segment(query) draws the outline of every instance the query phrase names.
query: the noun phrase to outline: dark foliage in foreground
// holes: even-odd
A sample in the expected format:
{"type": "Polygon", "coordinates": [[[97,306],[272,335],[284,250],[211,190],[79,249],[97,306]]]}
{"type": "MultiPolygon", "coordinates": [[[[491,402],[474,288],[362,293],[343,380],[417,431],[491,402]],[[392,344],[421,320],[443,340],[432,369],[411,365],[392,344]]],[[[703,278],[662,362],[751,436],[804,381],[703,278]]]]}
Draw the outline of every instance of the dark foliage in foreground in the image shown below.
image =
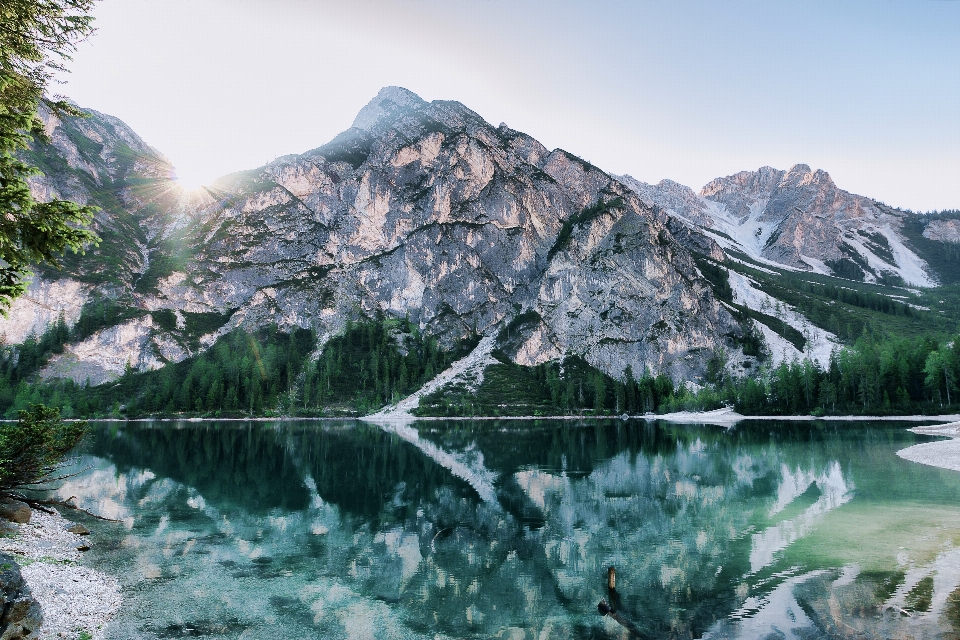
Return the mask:
{"type": "Polygon", "coordinates": [[[86,433],[87,422],[66,422],[61,419],[59,410],[41,405],[32,405],[29,410],[21,411],[17,422],[0,423],[0,496],[24,497],[21,491],[41,488],[45,482],[51,480],[63,459],[80,441],[86,433]]]}

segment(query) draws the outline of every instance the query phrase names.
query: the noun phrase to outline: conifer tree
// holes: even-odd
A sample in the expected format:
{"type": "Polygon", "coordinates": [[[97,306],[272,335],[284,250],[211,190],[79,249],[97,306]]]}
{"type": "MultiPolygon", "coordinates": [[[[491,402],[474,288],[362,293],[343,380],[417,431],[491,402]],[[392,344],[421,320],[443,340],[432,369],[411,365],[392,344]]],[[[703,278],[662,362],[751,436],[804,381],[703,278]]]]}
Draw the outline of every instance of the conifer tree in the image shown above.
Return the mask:
{"type": "Polygon", "coordinates": [[[41,104],[59,115],[81,115],[76,108],[63,100],[52,100],[45,97],[45,92],[54,72],[61,70],[78,43],[92,32],[92,8],[95,0],[4,0],[0,5],[0,313],[4,313],[14,298],[24,292],[31,265],[43,263],[57,266],[59,255],[68,249],[78,251],[95,239],[95,234],[83,227],[90,222],[95,208],[66,201],[35,202],[26,179],[38,170],[17,158],[16,151],[27,148],[33,136],[45,140],[44,127],[38,113],[41,104]]]}

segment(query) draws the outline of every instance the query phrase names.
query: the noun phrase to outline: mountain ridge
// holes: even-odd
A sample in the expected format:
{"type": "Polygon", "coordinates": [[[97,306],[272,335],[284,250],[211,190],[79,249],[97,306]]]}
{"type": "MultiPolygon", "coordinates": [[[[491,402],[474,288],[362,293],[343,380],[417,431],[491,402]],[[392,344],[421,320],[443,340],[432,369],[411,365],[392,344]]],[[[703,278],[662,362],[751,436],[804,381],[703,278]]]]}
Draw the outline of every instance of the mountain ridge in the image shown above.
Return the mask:
{"type": "MultiPolygon", "coordinates": [[[[232,330],[312,328],[319,337],[317,352],[350,321],[383,316],[408,319],[420,330],[450,346],[473,334],[496,338],[498,352],[518,364],[532,366],[574,355],[616,379],[628,370],[702,381],[709,361],[722,353],[732,374],[743,375],[760,356],[744,345],[760,339],[774,362],[808,357],[823,363],[842,342],[823,321],[809,318],[792,295],[788,303],[758,278],[757,268],[825,276],[850,276],[865,283],[932,286],[938,278],[901,233],[908,215],[838,188],[827,173],[799,164],[785,171],[767,167],[714,179],[698,193],[669,179],[652,186],[626,176],[613,176],[563,149],[548,150],[532,137],[502,125],[495,127],[458,101],[425,101],[401,87],[385,87],[357,114],[353,126],[319,147],[220,178],[197,194],[177,189],[169,162],[116,119],[93,112],[89,119],[49,123],[54,145],[35,144],[30,152],[49,173],[37,183],[37,195],[74,193],[103,208],[94,225],[105,241],[83,257],[70,257],[62,271],[43,269],[0,327],[11,345],[39,333],[62,313],[66,325],[90,327],[41,370],[41,376],[102,384],[130,370],[149,371],[199,354],[232,330]]],[[[951,237],[950,219],[931,227],[934,238],[951,237]]]]}
{"type": "Polygon", "coordinates": [[[902,232],[905,213],[884,206],[871,199],[849,193],[838,188],[827,172],[799,163],[785,171],[763,166],[756,171],[745,171],[710,181],[698,192],[667,180],[653,186],[622,175],[625,183],[649,200],[707,232],[720,232],[717,241],[752,257],[797,270],[848,278],[866,282],[884,282],[929,287],[937,283],[923,259],[910,247],[902,232]]]}
{"type": "MultiPolygon", "coordinates": [[[[336,334],[348,319],[379,314],[409,316],[423,330],[451,342],[473,331],[489,335],[523,312],[541,319],[527,324],[512,356],[526,365],[572,352],[615,376],[627,367],[692,376],[714,349],[742,331],[733,317],[716,301],[685,248],[672,238],[667,218],[646,207],[634,194],[601,170],[562,150],[549,151],[528,135],[490,124],[458,102],[426,102],[403,90],[387,88],[358,114],[357,124],[322,147],[217,181],[196,203],[170,190],[164,176],[147,174],[148,163],[132,164],[137,184],[122,184],[117,198],[132,211],[106,211],[97,221],[102,232],[124,214],[141,226],[129,234],[135,241],[126,273],[105,285],[75,268],[66,281],[81,282],[88,298],[73,301],[67,324],[91,298],[112,298],[136,315],[73,346],[48,366],[45,375],[105,381],[129,365],[144,371],[187,357],[237,326],[313,326],[321,336],[336,334]],[[187,314],[229,318],[221,327],[190,339],[187,314]],[[171,311],[177,319],[173,329],[159,325],[155,315],[171,311]],[[107,351],[113,360],[84,367],[107,351]]],[[[75,163],[77,172],[97,173],[87,166],[75,163]]],[[[93,261],[105,254],[100,247],[91,252],[93,261]]],[[[47,273],[37,287],[54,279],[47,273]]]]}

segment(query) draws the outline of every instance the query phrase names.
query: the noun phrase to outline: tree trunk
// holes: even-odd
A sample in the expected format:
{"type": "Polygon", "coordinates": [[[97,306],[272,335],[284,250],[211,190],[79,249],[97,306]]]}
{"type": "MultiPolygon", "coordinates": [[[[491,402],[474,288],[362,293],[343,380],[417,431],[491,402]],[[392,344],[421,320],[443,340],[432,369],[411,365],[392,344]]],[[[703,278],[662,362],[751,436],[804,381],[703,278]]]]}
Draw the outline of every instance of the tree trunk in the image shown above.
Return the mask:
{"type": "Polygon", "coordinates": [[[626,629],[632,637],[642,638],[646,637],[637,626],[619,612],[622,607],[622,600],[616,589],[616,572],[615,568],[611,566],[608,570],[607,580],[608,594],[610,601],[609,605],[603,598],[598,604],[597,607],[600,614],[609,616],[615,621],[626,629]]]}
{"type": "Polygon", "coordinates": [[[947,397],[947,404],[948,406],[952,404],[950,396],[949,385],[948,371],[947,369],[946,362],[944,362],[944,369],[945,385],[947,397]]]}

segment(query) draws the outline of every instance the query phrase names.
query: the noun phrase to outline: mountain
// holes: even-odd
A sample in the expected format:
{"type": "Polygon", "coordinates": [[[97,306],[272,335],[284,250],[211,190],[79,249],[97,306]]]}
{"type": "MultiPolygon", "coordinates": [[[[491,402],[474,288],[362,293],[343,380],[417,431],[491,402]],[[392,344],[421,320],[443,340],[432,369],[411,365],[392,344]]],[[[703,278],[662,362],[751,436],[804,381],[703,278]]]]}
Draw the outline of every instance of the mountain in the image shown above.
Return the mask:
{"type": "Polygon", "coordinates": [[[960,277],[960,211],[915,214],[839,189],[827,173],[799,164],[786,171],[766,167],[712,180],[697,193],[688,187],[666,179],[654,185],[621,175],[618,179],[637,193],[645,203],[671,217],[673,234],[694,253],[709,254],[714,266],[703,272],[710,275],[721,298],[749,314],[764,337],[768,354],[774,363],[808,358],[824,366],[839,345],[850,345],[864,335],[879,337],[938,336],[957,332],[957,287],[960,277]]]}
{"type": "Polygon", "coordinates": [[[88,119],[46,119],[53,144],[35,144],[29,153],[47,175],[33,184],[40,198],[57,194],[102,206],[94,226],[104,241],[59,270],[41,269],[30,289],[0,325],[8,343],[18,343],[62,314],[73,339],[62,354],[53,357],[40,374],[96,383],[116,378],[126,369],[151,370],[202,351],[232,329],[312,327],[323,341],[342,331],[348,321],[380,316],[405,318],[447,346],[472,333],[496,338],[496,348],[517,363],[530,365],[573,355],[618,378],[626,367],[688,379],[700,376],[713,352],[721,346],[735,352],[750,323],[715,296],[713,284],[702,276],[691,245],[721,257],[716,242],[692,235],[668,215],[601,170],[563,150],[548,150],[531,137],[502,125],[495,128],[459,102],[425,101],[403,88],[382,90],[358,115],[352,127],[321,147],[277,160],[261,168],[224,177],[198,195],[184,194],[171,181],[171,165],[115,118],[92,112],[88,119]]]}
{"type": "MultiPolygon", "coordinates": [[[[620,179],[649,203],[657,206],[711,237],[728,251],[795,270],[836,276],[863,282],[897,284],[930,287],[940,279],[910,245],[903,228],[911,215],[838,188],[826,172],[798,164],[786,171],[763,167],[756,171],[746,171],[711,181],[697,194],[687,187],[666,179],[653,186],[623,175],[620,179]]],[[[924,232],[928,238],[940,240],[949,237],[935,231],[924,232]]]]}

